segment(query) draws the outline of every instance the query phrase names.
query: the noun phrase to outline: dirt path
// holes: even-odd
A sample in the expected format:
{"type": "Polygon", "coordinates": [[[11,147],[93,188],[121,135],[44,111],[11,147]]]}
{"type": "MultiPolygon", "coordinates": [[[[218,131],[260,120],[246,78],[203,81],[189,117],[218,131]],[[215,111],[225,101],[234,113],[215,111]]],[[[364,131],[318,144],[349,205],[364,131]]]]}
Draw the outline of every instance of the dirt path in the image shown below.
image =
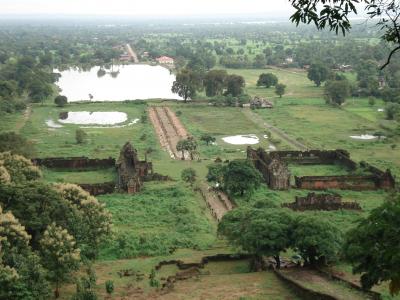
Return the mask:
{"type": "Polygon", "coordinates": [[[246,117],[254,123],[258,125],[262,124],[265,127],[274,134],[278,136],[280,138],[284,140],[295,149],[303,150],[307,150],[308,148],[307,146],[299,142],[285,133],[285,132],[278,128],[268,123],[260,116],[256,113],[254,112],[250,109],[243,109],[243,112],[246,117]]]}
{"type": "Polygon", "coordinates": [[[131,56],[134,63],[139,63],[139,61],[138,57],[136,53],[132,48],[130,45],[131,44],[126,44],[126,47],[129,54],[131,56]]]}
{"type": "MultiPolygon", "coordinates": [[[[155,129],[161,145],[169,154],[172,159],[182,159],[182,153],[176,150],[176,146],[179,141],[188,137],[189,135],[185,128],[173,111],[169,107],[161,106],[154,106],[149,108],[149,117],[155,129]]],[[[205,182],[201,182],[200,185],[199,191],[216,220],[220,221],[225,213],[233,209],[234,206],[227,196],[222,192],[211,189],[205,182]]],[[[184,152],[184,158],[188,160],[189,154],[184,152]]]]}
{"type": "Polygon", "coordinates": [[[292,268],[279,271],[289,277],[296,282],[304,286],[313,290],[327,294],[341,300],[353,299],[355,300],[360,299],[372,299],[368,295],[362,292],[341,283],[337,281],[332,280],[324,276],[318,272],[310,269],[304,269],[292,268]]]}
{"type": "Polygon", "coordinates": [[[201,183],[199,187],[200,188],[200,192],[215,219],[219,222],[225,214],[234,208],[233,203],[229,199],[223,192],[217,191],[211,188],[205,183],[201,183]]]}
{"type": "Polygon", "coordinates": [[[182,153],[176,150],[176,146],[179,141],[188,137],[187,132],[179,120],[173,112],[167,107],[151,107],[149,110],[149,115],[160,141],[162,147],[167,150],[171,157],[171,158],[176,159],[188,158],[189,157],[188,153],[184,153],[184,157],[182,157],[182,153]]]}
{"type": "Polygon", "coordinates": [[[16,124],[15,129],[16,132],[19,133],[21,129],[25,126],[26,123],[29,119],[32,113],[32,106],[29,104],[28,104],[26,109],[23,114],[23,118],[16,124]]]}

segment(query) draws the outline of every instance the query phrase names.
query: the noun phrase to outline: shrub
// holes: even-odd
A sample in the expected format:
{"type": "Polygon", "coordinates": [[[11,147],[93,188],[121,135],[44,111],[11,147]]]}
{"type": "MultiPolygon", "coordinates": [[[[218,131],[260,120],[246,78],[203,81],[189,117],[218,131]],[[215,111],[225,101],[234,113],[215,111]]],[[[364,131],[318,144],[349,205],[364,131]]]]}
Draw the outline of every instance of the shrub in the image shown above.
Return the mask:
{"type": "Polygon", "coordinates": [[[80,128],[75,131],[75,135],[76,143],[78,144],[82,144],[86,142],[87,136],[86,132],[80,128]]]}
{"type": "Polygon", "coordinates": [[[60,96],[55,97],[54,102],[58,107],[64,107],[68,102],[68,100],[66,96],[58,95],[60,96]]]}

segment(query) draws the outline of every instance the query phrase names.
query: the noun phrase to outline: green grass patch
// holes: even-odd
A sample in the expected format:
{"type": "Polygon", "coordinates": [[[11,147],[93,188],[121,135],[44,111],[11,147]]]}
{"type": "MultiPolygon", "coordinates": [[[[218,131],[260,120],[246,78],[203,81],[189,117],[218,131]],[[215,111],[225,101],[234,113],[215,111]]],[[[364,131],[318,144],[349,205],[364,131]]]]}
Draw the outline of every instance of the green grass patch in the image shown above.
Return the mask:
{"type": "Polygon", "coordinates": [[[148,183],[140,194],[133,195],[121,194],[104,195],[98,197],[112,214],[115,234],[114,238],[102,251],[102,259],[128,258],[146,255],[166,255],[178,248],[188,248],[203,249],[211,246],[215,240],[215,225],[211,218],[203,200],[196,194],[180,183],[148,183]]]}

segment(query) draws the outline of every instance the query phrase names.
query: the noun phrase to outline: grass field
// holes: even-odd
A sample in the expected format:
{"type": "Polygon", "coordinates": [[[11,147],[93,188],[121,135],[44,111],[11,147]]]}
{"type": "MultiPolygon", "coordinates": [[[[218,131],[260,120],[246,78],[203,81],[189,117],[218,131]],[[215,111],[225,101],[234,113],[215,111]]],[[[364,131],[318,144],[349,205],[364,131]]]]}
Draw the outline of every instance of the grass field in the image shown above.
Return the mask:
{"type": "MultiPolygon", "coordinates": [[[[270,271],[254,273],[249,273],[248,260],[240,261],[213,263],[206,265],[204,269],[200,269],[200,275],[196,278],[180,281],[176,283],[173,290],[169,292],[160,292],[150,287],[148,277],[151,271],[161,260],[181,260],[186,263],[199,263],[202,257],[222,253],[231,253],[232,249],[222,248],[208,250],[199,251],[189,250],[179,250],[172,254],[167,256],[152,257],[129,260],[109,261],[98,262],[95,266],[97,278],[97,284],[96,291],[101,299],[106,296],[105,289],[105,281],[110,279],[114,282],[115,290],[113,298],[126,297],[130,299],[137,299],[141,300],[148,299],[180,300],[193,299],[229,300],[234,299],[258,300],[269,299],[273,300],[300,299],[270,271]],[[137,280],[135,276],[121,277],[117,274],[122,270],[130,270],[136,273],[144,274],[144,280],[137,280]]],[[[171,265],[160,269],[156,274],[156,278],[160,280],[176,273],[179,270],[171,265]]],[[[68,299],[73,292],[74,286],[65,286],[61,294],[61,299],[68,299]]]]}
{"type": "MultiPolygon", "coordinates": [[[[400,174],[400,166],[399,153],[400,139],[394,136],[390,130],[382,128],[381,123],[381,115],[376,110],[382,103],[374,107],[369,106],[366,99],[358,99],[350,100],[343,109],[336,108],[326,105],[323,100],[305,101],[287,98],[279,101],[273,112],[264,110],[257,110],[257,113],[267,121],[283,130],[291,136],[301,140],[311,148],[316,149],[343,149],[348,150],[353,158],[357,161],[365,160],[383,169],[390,168],[398,177],[400,174]],[[381,140],[356,140],[349,137],[364,134],[373,134],[378,131],[383,133],[388,137],[381,140]]],[[[390,124],[392,127],[396,124],[390,124]]]]}
{"type": "MultiPolygon", "coordinates": [[[[290,145],[274,136],[270,140],[264,137],[267,133],[265,127],[240,108],[212,107],[205,104],[189,104],[166,102],[102,103],[69,104],[66,108],[57,108],[53,104],[33,105],[32,115],[26,121],[21,114],[2,116],[0,122],[0,131],[14,130],[22,124],[20,133],[34,142],[38,157],[83,156],[94,158],[118,157],[121,148],[125,142],[131,141],[143,160],[145,149],[153,148],[148,157],[153,163],[155,172],[169,176],[175,181],[146,183],[142,192],[135,195],[115,194],[99,196],[99,200],[104,203],[113,216],[113,236],[102,249],[100,259],[95,266],[98,278],[98,292],[105,297],[104,282],[110,278],[116,285],[116,296],[135,297],[139,299],[158,299],[159,295],[149,286],[147,277],[152,267],[162,260],[179,259],[198,262],[203,255],[222,253],[233,250],[227,248],[226,242],[216,236],[216,224],[202,198],[181,180],[181,170],[190,167],[195,169],[199,180],[204,180],[208,166],[218,157],[229,160],[246,157],[246,145],[231,145],[221,141],[224,136],[254,134],[260,139],[260,144],[254,146],[267,148],[272,145],[280,149],[290,149],[290,145]],[[51,128],[46,125],[47,120],[57,120],[61,111],[118,111],[127,113],[129,121],[140,118],[145,112],[149,105],[168,105],[175,111],[186,128],[197,139],[207,132],[216,138],[216,145],[207,146],[199,141],[200,161],[175,161],[161,148],[150,121],[121,128],[84,128],[89,137],[87,143],[75,144],[75,131],[79,125],[65,125],[61,128],[51,128]],[[145,274],[145,280],[138,282],[128,277],[118,277],[117,271],[131,268],[145,274]]],[[[331,107],[325,104],[322,95],[322,88],[316,88],[303,71],[286,69],[260,69],[238,70],[227,70],[245,77],[247,83],[246,90],[249,94],[273,98],[276,108],[269,110],[255,110],[255,114],[311,148],[330,149],[342,148],[350,151],[352,157],[358,161],[365,160],[383,169],[390,168],[400,177],[400,139],[392,136],[397,124],[383,119],[383,113],[377,110],[384,107],[379,99],[374,107],[368,106],[368,99],[350,99],[342,109],[331,107]],[[281,99],[275,97],[274,90],[256,87],[257,76],[267,72],[274,73],[287,87],[287,94],[281,99]],[[372,134],[381,130],[387,138],[380,141],[359,141],[351,139],[349,135],[372,134]]],[[[162,299],[297,299],[271,272],[250,273],[243,261],[230,264],[211,264],[204,270],[208,272],[195,279],[178,283],[171,294],[163,295],[162,299]]],[[[316,214],[335,223],[345,232],[359,219],[381,204],[388,195],[383,191],[356,192],[352,191],[327,191],[340,193],[345,201],[357,201],[361,206],[363,211],[308,211],[297,215],[316,214]]],[[[81,172],[43,169],[44,178],[50,182],[94,183],[115,180],[115,169],[96,170],[81,172]]],[[[292,190],[286,191],[271,191],[264,185],[249,198],[234,198],[238,205],[248,205],[256,201],[270,199],[278,205],[294,201],[295,196],[305,196],[309,191],[292,190]]],[[[301,166],[292,164],[288,167],[294,176],[319,175],[347,175],[349,171],[337,165],[319,166],[301,166]]],[[[176,271],[171,268],[156,275],[160,278],[176,271]]],[[[70,296],[75,287],[67,286],[63,298],[70,296]]]]}
{"type": "Polygon", "coordinates": [[[215,223],[211,218],[203,200],[199,195],[179,183],[155,183],[146,183],[143,191],[137,195],[117,194],[98,196],[99,200],[106,205],[107,209],[112,213],[115,236],[111,242],[102,250],[102,259],[129,258],[146,255],[166,255],[178,248],[193,248],[202,249],[212,246],[215,240],[215,223]]]}
{"type": "MultiPolygon", "coordinates": [[[[286,93],[284,97],[287,97],[299,99],[304,99],[321,98],[323,95],[323,88],[314,86],[316,85],[307,78],[307,74],[304,70],[294,69],[283,69],[270,68],[266,69],[227,69],[228,73],[240,75],[244,77],[246,81],[246,92],[252,96],[259,96],[271,98],[276,96],[274,88],[257,87],[257,81],[261,73],[272,73],[278,77],[279,82],[286,85],[286,93]]],[[[275,102],[281,101],[278,97],[275,102]]]]}

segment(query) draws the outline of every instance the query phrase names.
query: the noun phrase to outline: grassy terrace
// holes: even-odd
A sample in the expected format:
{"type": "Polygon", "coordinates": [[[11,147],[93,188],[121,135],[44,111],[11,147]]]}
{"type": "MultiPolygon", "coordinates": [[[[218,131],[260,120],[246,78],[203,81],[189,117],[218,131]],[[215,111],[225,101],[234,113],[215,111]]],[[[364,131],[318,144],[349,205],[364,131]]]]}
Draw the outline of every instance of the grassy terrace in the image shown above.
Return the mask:
{"type": "Polygon", "coordinates": [[[365,160],[383,169],[391,168],[396,175],[400,176],[400,162],[398,158],[400,142],[399,137],[391,137],[391,130],[397,125],[393,122],[387,121],[381,121],[382,113],[378,113],[377,109],[383,105],[380,101],[375,107],[369,107],[367,99],[355,99],[349,100],[345,107],[341,109],[331,107],[325,104],[323,100],[318,99],[310,100],[301,100],[290,98],[286,98],[278,101],[276,107],[273,112],[264,110],[257,110],[257,113],[267,121],[283,130],[288,134],[307,144],[310,148],[323,149],[334,149],[341,148],[350,151],[352,158],[358,161],[365,160]],[[357,140],[350,138],[351,135],[372,134],[379,131],[383,132],[388,138],[380,140],[357,140]]]}

